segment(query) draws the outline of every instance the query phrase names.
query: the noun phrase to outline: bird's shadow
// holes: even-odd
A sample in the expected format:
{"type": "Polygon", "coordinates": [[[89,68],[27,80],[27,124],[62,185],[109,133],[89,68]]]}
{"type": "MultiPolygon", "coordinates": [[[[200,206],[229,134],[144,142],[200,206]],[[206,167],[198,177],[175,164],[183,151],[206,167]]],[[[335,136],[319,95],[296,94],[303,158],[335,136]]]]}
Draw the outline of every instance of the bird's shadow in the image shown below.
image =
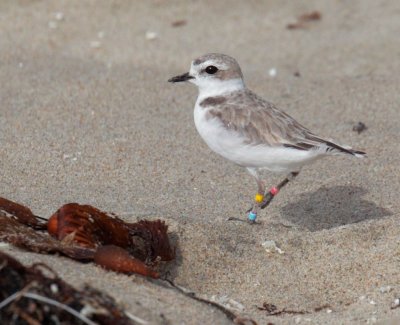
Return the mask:
{"type": "Polygon", "coordinates": [[[314,192],[302,193],[297,201],[288,204],[281,208],[282,218],[293,224],[307,229],[311,231],[316,231],[333,228],[372,219],[379,219],[393,214],[388,210],[378,206],[374,203],[361,199],[368,191],[360,187],[350,186],[336,186],[327,188],[323,187],[314,192]]]}

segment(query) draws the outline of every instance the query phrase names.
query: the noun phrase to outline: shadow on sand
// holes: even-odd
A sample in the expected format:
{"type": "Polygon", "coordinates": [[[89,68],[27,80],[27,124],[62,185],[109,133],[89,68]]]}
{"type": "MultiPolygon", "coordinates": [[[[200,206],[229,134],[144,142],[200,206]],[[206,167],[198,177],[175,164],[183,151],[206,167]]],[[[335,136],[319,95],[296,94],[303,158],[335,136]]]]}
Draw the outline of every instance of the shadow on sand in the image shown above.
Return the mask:
{"type": "Polygon", "coordinates": [[[350,186],[337,186],[328,188],[323,187],[314,192],[302,193],[300,199],[281,208],[283,218],[298,226],[303,227],[311,231],[318,231],[324,229],[328,229],[348,224],[352,224],[366,220],[382,218],[393,214],[388,210],[378,206],[374,203],[361,199],[368,191],[360,187],[350,186]]]}

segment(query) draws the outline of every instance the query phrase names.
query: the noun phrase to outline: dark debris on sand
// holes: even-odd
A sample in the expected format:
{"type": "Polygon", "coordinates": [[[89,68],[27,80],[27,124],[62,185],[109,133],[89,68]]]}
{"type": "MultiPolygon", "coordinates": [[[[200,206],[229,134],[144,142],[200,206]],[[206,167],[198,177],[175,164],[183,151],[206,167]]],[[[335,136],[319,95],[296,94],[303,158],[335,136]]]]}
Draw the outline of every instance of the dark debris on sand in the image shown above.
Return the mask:
{"type": "Polygon", "coordinates": [[[83,324],[120,325],[139,324],[128,317],[122,308],[117,305],[112,297],[89,286],[85,286],[82,290],[77,290],[57,276],[49,267],[41,263],[35,264],[30,267],[26,267],[12,257],[0,251],[0,324],[27,324],[31,325],[48,324],[83,324]]]}

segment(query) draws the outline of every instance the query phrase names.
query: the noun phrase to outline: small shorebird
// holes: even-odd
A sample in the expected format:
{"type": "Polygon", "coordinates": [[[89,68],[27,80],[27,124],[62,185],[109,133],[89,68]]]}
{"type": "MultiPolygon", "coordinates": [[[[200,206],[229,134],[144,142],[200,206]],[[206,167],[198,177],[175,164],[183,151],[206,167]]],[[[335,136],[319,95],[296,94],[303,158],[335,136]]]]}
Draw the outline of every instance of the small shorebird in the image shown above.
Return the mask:
{"type": "Polygon", "coordinates": [[[267,207],[280,189],[299,174],[300,169],[305,165],[325,156],[336,155],[348,155],[356,157],[364,157],[366,153],[336,143],[313,133],[284,112],[246,88],[240,67],[235,59],[225,54],[205,54],[194,60],[191,65],[190,72],[171,78],[169,82],[181,82],[188,81],[198,86],[199,93],[194,110],[194,119],[197,130],[203,139],[212,150],[227,159],[245,168],[257,180],[258,190],[248,216],[249,221],[255,222],[259,210],[267,207]],[[265,192],[265,185],[259,175],[259,171],[264,169],[273,172],[284,172],[288,173],[287,177],[276,186],[265,192]]]}

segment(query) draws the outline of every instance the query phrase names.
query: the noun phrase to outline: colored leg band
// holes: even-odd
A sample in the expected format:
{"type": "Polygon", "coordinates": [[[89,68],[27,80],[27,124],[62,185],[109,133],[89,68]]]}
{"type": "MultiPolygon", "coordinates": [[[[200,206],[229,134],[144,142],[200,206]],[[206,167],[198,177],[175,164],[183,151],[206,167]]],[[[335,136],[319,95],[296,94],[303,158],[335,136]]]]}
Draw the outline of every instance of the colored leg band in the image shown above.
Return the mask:
{"type": "Polygon", "coordinates": [[[279,190],[278,188],[274,187],[272,188],[271,188],[270,192],[272,196],[274,196],[278,194],[279,190]]]}
{"type": "Polygon", "coordinates": [[[263,201],[264,197],[264,195],[259,193],[258,192],[255,196],[255,202],[260,203],[263,201]]]}
{"type": "Polygon", "coordinates": [[[257,217],[257,214],[251,211],[250,213],[249,211],[248,219],[251,221],[255,221],[257,217]]]}

